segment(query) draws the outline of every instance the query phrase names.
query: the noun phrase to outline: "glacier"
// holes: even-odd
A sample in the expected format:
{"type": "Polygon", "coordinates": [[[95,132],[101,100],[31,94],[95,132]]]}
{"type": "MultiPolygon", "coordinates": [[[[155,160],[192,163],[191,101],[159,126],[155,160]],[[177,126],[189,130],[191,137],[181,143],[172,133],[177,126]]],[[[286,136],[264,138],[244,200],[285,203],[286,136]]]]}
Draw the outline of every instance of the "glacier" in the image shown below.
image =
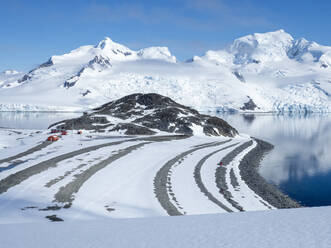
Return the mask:
{"type": "Polygon", "coordinates": [[[202,56],[195,56],[184,62],[180,61],[171,53],[167,47],[150,47],[135,51],[108,38],[101,41],[96,45],[82,46],[63,55],[55,55],[41,65],[26,73],[8,70],[0,74],[0,111],[85,111],[126,95],[137,93],[157,93],[170,97],[179,103],[193,107],[201,111],[232,112],[275,112],[284,113],[331,112],[331,47],[320,45],[302,38],[295,39],[283,30],[278,30],[273,32],[252,34],[237,39],[228,47],[222,50],[215,51],[209,50],[202,56]]]}

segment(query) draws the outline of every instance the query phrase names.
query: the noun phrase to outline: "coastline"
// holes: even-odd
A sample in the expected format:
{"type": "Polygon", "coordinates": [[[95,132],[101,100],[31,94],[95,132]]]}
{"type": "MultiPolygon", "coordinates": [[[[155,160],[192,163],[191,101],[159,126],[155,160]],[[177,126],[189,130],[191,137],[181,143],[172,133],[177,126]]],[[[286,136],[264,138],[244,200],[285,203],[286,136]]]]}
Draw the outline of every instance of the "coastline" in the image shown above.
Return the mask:
{"type": "Polygon", "coordinates": [[[277,188],[271,184],[266,181],[260,174],[258,170],[261,162],[267,153],[271,151],[274,147],[273,145],[265,141],[252,137],[257,143],[257,146],[244,156],[239,165],[240,175],[247,185],[258,195],[270,204],[275,207],[279,209],[288,208],[297,208],[302,207],[299,203],[292,199],[277,188]]]}
{"type": "MultiPolygon", "coordinates": [[[[295,208],[302,207],[300,204],[283,193],[276,187],[268,182],[260,175],[259,170],[260,164],[266,154],[273,149],[273,145],[257,138],[251,137],[251,140],[230,151],[222,160],[225,166],[231,162],[236,156],[246,148],[252,145],[253,140],[257,143],[255,147],[242,157],[241,161],[237,165],[239,168],[239,174],[241,178],[249,188],[262,198],[266,202],[276,208],[295,208]]],[[[230,173],[231,182],[226,183],[224,167],[218,167],[216,174],[216,182],[218,187],[227,201],[231,203],[233,207],[241,211],[243,210],[241,206],[237,202],[233,201],[231,193],[228,190],[228,184],[236,187],[237,179],[232,170],[230,173]]],[[[202,193],[204,193],[208,198],[219,206],[218,202],[213,199],[207,189],[204,189],[200,172],[202,166],[206,159],[218,152],[224,150],[223,146],[221,149],[214,151],[201,159],[195,169],[194,174],[195,181],[202,193]]],[[[42,143],[23,152],[1,160],[0,163],[8,162],[12,160],[17,160],[11,166],[15,166],[21,163],[21,158],[29,154],[45,148],[52,143],[46,142],[42,143]]],[[[191,153],[187,151],[184,154],[191,153]]],[[[159,187],[156,187],[156,193],[159,187]]],[[[224,209],[224,205],[220,207],[224,209]]],[[[60,156],[62,159],[63,155],[60,156]]]]}

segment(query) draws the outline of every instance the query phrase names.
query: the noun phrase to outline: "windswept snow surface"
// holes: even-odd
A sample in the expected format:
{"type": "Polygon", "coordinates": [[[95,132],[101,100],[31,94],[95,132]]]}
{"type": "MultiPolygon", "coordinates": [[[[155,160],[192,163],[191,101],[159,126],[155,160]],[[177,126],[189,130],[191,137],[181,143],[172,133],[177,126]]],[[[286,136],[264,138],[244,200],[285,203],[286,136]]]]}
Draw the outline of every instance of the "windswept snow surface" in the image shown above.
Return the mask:
{"type": "Polygon", "coordinates": [[[14,77],[10,87],[7,82],[0,78],[0,111],[45,111],[49,110],[64,111],[71,111],[82,110],[95,107],[115,99],[134,93],[158,93],[169,97],[182,104],[195,107],[200,110],[227,111],[253,111],[262,112],[266,111],[289,112],[330,112],[331,108],[330,96],[331,92],[331,47],[321,45],[302,39],[297,40],[282,30],[273,32],[250,35],[236,39],[229,48],[218,51],[207,51],[205,55],[201,57],[195,56],[187,62],[179,62],[166,47],[152,47],[134,51],[107,38],[95,46],[83,46],[63,55],[53,56],[45,63],[18,78],[14,77]]]}
{"type": "Polygon", "coordinates": [[[165,217],[117,220],[69,221],[65,221],[61,223],[34,223],[12,224],[0,224],[1,230],[1,247],[8,248],[14,247],[18,248],[61,247],[65,248],[80,247],[95,247],[104,248],[108,247],[123,248],[134,247],[138,248],[153,247],[166,248],[170,247],[187,248],[207,248],[224,247],[229,248],[260,247],[277,248],[281,247],[292,248],[331,248],[331,227],[330,223],[331,207],[320,207],[318,208],[310,208],[254,212],[175,217],[165,217]]]}
{"type": "MultiPolygon", "coordinates": [[[[216,181],[216,171],[219,161],[238,146],[252,140],[248,135],[238,135],[234,138],[222,137],[167,135],[141,136],[111,136],[107,133],[101,134],[85,131],[82,136],[71,131],[56,142],[45,142],[46,137],[50,135],[47,131],[0,129],[1,144],[0,153],[0,223],[46,221],[45,216],[54,214],[66,220],[109,218],[130,218],[175,215],[208,214],[212,213],[239,212],[238,208],[234,208],[228,200],[217,190],[216,181]],[[196,174],[201,172],[201,178],[198,185],[196,174]],[[201,165],[197,166],[205,156],[209,156],[201,165]],[[173,206],[174,212],[169,211],[168,206],[173,206]],[[210,200],[212,195],[218,202],[210,200]],[[204,185],[205,191],[201,190],[204,185]]],[[[243,210],[267,210],[271,207],[261,202],[260,198],[253,191],[249,189],[236,170],[242,158],[255,145],[251,145],[236,156],[226,170],[234,169],[237,174],[233,177],[240,183],[239,198],[233,193],[233,198],[243,210]]],[[[231,182],[226,178],[226,184],[230,187],[231,182]]]]}

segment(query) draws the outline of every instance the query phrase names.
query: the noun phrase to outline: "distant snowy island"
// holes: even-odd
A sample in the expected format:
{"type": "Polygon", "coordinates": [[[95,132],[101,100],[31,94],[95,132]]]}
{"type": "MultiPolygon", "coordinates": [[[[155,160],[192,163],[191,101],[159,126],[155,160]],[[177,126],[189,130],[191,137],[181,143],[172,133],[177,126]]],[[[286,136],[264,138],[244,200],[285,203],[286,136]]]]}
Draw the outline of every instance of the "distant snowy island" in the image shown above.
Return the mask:
{"type": "Polygon", "coordinates": [[[27,73],[18,72],[13,70],[7,70],[0,75],[0,111],[85,111],[129,94],[138,93],[158,93],[172,98],[181,104],[187,105],[203,111],[288,112],[296,113],[317,112],[331,112],[331,47],[321,45],[302,39],[295,39],[289,34],[282,30],[272,32],[245,36],[235,40],[229,48],[217,51],[208,51],[202,57],[196,56],[185,62],[178,61],[166,47],[151,47],[135,51],[106,38],[94,46],[82,46],[66,54],[54,56],[44,63],[27,73]]]}

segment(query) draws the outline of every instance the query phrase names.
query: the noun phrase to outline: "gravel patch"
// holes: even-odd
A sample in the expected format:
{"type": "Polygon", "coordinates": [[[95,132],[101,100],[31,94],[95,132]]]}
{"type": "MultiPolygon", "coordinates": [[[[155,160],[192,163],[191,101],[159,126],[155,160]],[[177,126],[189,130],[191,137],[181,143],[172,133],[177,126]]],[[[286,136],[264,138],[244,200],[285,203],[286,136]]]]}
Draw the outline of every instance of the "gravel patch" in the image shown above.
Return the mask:
{"type": "Polygon", "coordinates": [[[65,178],[70,175],[74,172],[86,166],[88,164],[82,164],[73,169],[69,171],[66,171],[63,175],[51,180],[45,184],[45,187],[49,187],[48,188],[59,182],[65,178]]]}
{"type": "Polygon", "coordinates": [[[265,155],[273,149],[273,145],[261,140],[254,138],[258,145],[248,153],[242,160],[239,165],[240,173],[241,177],[250,188],[258,195],[264,200],[273,206],[277,208],[296,208],[301,207],[300,204],[293,200],[288,196],[283,193],[278,189],[274,186],[268,183],[258,172],[260,164],[265,155]]]}
{"type": "Polygon", "coordinates": [[[230,180],[233,187],[234,188],[238,187],[239,185],[239,184],[235,175],[233,168],[231,168],[230,173],[230,180]]]}

